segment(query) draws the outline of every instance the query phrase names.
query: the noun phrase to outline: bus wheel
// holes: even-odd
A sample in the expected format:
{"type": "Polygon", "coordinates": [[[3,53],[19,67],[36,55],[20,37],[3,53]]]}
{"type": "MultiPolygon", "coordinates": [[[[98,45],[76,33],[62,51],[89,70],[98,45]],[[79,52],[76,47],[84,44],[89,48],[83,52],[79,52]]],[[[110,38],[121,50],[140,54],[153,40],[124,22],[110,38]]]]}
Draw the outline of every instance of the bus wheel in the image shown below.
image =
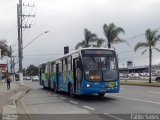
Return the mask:
{"type": "Polygon", "coordinates": [[[75,94],[73,92],[73,88],[71,84],[69,86],[69,96],[71,97],[75,97],[75,94]]]}
{"type": "Polygon", "coordinates": [[[98,93],[99,98],[100,97],[104,97],[105,93],[98,93]]]}
{"type": "Polygon", "coordinates": [[[54,92],[57,93],[57,88],[55,82],[54,83],[54,92]]]}
{"type": "Polygon", "coordinates": [[[47,89],[46,88],[43,84],[43,89],[47,89]]]}

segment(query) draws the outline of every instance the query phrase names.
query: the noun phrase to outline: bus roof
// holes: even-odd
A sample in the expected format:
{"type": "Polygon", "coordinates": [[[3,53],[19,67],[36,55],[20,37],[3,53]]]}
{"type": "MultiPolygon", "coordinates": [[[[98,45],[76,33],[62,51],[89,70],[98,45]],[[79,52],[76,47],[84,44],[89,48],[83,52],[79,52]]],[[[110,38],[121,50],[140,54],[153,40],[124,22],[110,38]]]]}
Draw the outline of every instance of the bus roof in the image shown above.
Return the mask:
{"type": "Polygon", "coordinates": [[[89,50],[87,49],[91,50],[94,49],[92,50],[96,49],[103,50],[113,50],[115,49],[103,48],[89,47],[91,48],[82,48],[75,50],[72,51],[62,56],[63,57],[70,55],[74,53],[79,52],[82,50],[89,50]]]}
{"type": "Polygon", "coordinates": [[[46,63],[50,62],[61,59],[62,58],[64,58],[77,52],[79,52],[83,50],[92,50],[96,49],[103,50],[111,50],[116,51],[114,49],[108,48],[98,48],[94,47],[90,47],[88,48],[80,48],[76,50],[74,50],[66,54],[61,56],[58,58],[51,61],[46,61],[48,62],[40,64],[40,65],[44,64],[48,64],[46,63]]]}

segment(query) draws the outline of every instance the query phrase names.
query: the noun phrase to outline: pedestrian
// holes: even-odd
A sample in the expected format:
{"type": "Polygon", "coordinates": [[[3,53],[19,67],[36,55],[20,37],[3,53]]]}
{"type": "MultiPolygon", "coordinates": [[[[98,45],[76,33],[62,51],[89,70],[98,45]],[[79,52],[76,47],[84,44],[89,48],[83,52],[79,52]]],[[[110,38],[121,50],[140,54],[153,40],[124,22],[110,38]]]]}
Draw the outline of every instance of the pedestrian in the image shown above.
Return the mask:
{"type": "Polygon", "coordinates": [[[10,86],[11,80],[9,76],[10,75],[6,75],[6,78],[7,90],[10,90],[10,86]]]}

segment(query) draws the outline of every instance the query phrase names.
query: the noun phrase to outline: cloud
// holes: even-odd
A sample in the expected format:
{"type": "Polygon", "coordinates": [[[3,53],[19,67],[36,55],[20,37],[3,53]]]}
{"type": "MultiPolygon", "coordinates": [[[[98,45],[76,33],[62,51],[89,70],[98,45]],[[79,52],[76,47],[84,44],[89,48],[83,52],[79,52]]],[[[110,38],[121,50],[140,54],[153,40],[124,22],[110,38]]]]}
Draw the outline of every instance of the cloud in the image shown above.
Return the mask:
{"type": "MultiPolygon", "coordinates": [[[[28,43],[41,33],[47,30],[51,32],[40,37],[27,47],[24,51],[24,57],[28,57],[25,59],[34,59],[34,56],[25,56],[25,54],[36,54],[59,53],[63,54],[63,46],[69,46],[72,50],[76,44],[84,39],[84,28],[88,29],[92,32],[97,34],[101,38],[105,38],[102,27],[104,24],[108,24],[114,22],[118,26],[123,27],[126,33],[125,35],[121,35],[122,38],[127,39],[133,36],[138,35],[144,33],[147,28],[153,29],[159,27],[160,14],[158,14],[160,1],[158,0],[41,0],[37,1],[33,0],[31,4],[35,2],[36,7],[32,8],[24,7],[24,11],[27,15],[28,13],[32,14],[36,13],[36,18],[30,18],[28,22],[33,24],[31,29],[24,30],[24,45],[28,43]]],[[[18,2],[18,0],[14,0],[10,1],[1,1],[0,8],[0,13],[1,17],[0,22],[0,32],[1,38],[6,38],[11,45],[16,41],[17,37],[17,10],[16,5],[18,2]]],[[[119,52],[124,51],[132,50],[137,41],[145,40],[144,35],[143,37],[134,39],[128,42],[133,46],[128,46],[125,44],[114,45],[119,52]]],[[[50,59],[56,57],[56,55],[46,56],[44,60],[43,56],[35,57],[41,60],[24,60],[23,64],[26,66],[33,63],[38,65],[39,61],[47,61],[46,59],[50,59]]],[[[140,56],[136,54],[138,53],[131,52],[127,52],[118,56],[122,58],[128,56],[140,56]]],[[[147,62],[139,61],[139,57],[136,57],[137,59],[134,58],[137,64],[147,64],[147,62]]],[[[26,4],[31,1],[25,0],[26,4]]],[[[17,54],[17,51],[14,53],[17,54]]]]}

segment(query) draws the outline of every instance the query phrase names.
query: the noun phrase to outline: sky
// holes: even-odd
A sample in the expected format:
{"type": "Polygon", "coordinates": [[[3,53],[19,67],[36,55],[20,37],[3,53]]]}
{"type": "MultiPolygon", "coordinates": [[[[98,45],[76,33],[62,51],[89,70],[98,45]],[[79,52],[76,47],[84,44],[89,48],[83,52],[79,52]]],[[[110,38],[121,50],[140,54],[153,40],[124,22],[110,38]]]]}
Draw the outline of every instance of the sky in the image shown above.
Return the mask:
{"type": "MultiPolygon", "coordinates": [[[[145,31],[149,28],[152,30],[160,30],[160,13],[159,15],[160,7],[160,0],[23,0],[23,3],[27,5],[28,3],[31,5],[35,4],[35,7],[23,7],[23,13],[32,15],[35,14],[35,17],[25,17],[23,22],[24,26],[26,24],[31,24],[31,29],[23,29],[23,46],[27,45],[30,41],[35,40],[23,50],[23,67],[25,68],[31,64],[38,66],[41,62],[42,63],[55,59],[63,54],[63,46],[70,46],[70,51],[74,49],[77,43],[84,40],[84,29],[86,28],[92,32],[92,33],[96,33],[99,38],[105,38],[103,31],[103,25],[106,24],[114,23],[116,26],[121,27],[125,30],[125,34],[120,34],[120,37],[128,42],[130,44],[122,43],[113,45],[116,50],[118,54],[119,62],[119,67],[126,67],[128,61],[132,59],[134,66],[138,66],[147,65],[149,61],[148,56],[148,51],[144,55],[140,55],[145,49],[139,50],[135,53],[133,49],[136,44],[141,41],[145,41],[145,31]],[[48,33],[42,34],[46,31],[50,31],[48,33]],[[35,38],[38,36],[39,36],[36,40],[35,38]]],[[[18,70],[18,60],[17,21],[17,7],[18,0],[0,0],[0,17],[1,15],[0,24],[0,39],[6,39],[8,44],[13,46],[13,53],[16,57],[15,59],[16,63],[16,67],[18,70]]],[[[160,64],[160,53],[153,51],[153,64],[160,64]]],[[[160,43],[155,47],[160,48],[160,43]]],[[[1,60],[1,62],[6,62],[6,58],[5,60],[1,60]]]]}

